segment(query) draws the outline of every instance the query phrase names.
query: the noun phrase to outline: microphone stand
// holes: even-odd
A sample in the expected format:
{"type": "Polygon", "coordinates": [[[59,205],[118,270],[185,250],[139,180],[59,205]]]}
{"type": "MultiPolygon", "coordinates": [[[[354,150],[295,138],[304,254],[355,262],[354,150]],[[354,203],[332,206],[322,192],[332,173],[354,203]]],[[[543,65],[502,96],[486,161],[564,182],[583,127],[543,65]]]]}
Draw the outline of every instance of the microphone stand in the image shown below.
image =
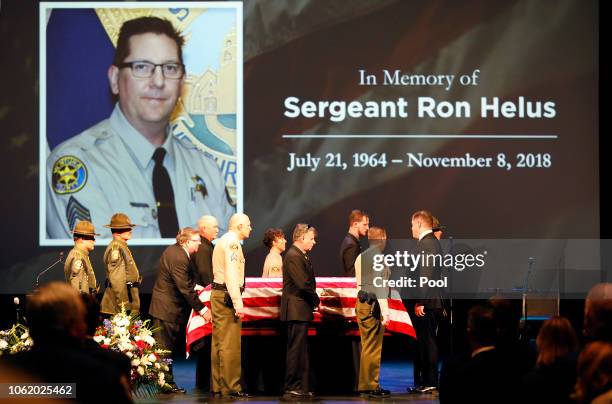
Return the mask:
{"type": "Polygon", "coordinates": [[[18,324],[21,322],[20,305],[20,300],[18,297],[14,297],[13,302],[15,306],[16,314],[16,324],[18,324]]]}
{"type": "Polygon", "coordinates": [[[535,263],[535,258],[529,256],[528,261],[528,270],[525,277],[524,281],[523,286],[522,312],[524,324],[523,333],[524,341],[527,341],[528,335],[528,329],[527,331],[528,323],[528,310],[526,300],[527,302],[527,296],[529,280],[532,270],[534,261],[535,263]]]}
{"type": "Polygon", "coordinates": [[[39,281],[40,277],[51,269],[59,263],[63,262],[64,257],[64,253],[62,252],[60,252],[58,260],[57,260],[48,267],[39,273],[36,278],[36,286],[34,287],[38,288],[39,286],[39,281]]]}

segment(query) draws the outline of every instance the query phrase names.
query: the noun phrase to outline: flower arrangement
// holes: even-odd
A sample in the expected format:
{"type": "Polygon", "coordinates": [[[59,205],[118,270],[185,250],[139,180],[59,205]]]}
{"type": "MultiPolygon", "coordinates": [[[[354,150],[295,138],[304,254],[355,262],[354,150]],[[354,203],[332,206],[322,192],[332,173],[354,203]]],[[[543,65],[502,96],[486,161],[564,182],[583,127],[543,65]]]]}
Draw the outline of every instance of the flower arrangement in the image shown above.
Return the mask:
{"type": "Polygon", "coordinates": [[[6,354],[13,354],[19,352],[28,350],[32,347],[33,343],[32,339],[30,338],[28,328],[21,324],[16,324],[10,329],[0,331],[0,356],[6,354]]]}
{"type": "Polygon", "coordinates": [[[153,330],[148,319],[143,321],[137,315],[127,314],[123,306],[121,312],[116,314],[110,319],[105,319],[102,325],[97,328],[93,339],[104,348],[124,353],[131,359],[131,385],[135,390],[142,386],[147,387],[156,386],[159,391],[171,388],[166,381],[166,374],[172,359],[161,357],[169,351],[156,347],[156,342],[152,335],[153,330]]]}

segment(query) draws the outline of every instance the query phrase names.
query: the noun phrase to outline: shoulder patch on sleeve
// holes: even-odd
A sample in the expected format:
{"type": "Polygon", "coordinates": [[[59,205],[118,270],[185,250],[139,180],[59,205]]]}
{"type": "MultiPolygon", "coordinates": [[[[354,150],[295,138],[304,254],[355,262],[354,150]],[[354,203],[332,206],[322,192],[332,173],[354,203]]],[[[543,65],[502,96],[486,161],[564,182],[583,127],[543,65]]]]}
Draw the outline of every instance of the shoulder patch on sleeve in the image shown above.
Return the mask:
{"type": "Polygon", "coordinates": [[[55,193],[60,195],[74,193],[80,191],[85,185],[87,181],[88,175],[87,169],[83,162],[77,157],[69,155],[65,155],[57,159],[53,165],[51,178],[52,182],[52,186],[55,193]]]}
{"type": "Polygon", "coordinates": [[[83,261],[80,259],[75,259],[72,263],[72,270],[75,274],[76,273],[80,272],[83,267],[83,261]]]}
{"type": "Polygon", "coordinates": [[[238,250],[239,248],[239,243],[237,242],[232,242],[230,245],[230,249],[234,250],[238,250]]]}
{"type": "Polygon", "coordinates": [[[120,254],[119,250],[115,249],[113,249],[111,253],[111,260],[114,261],[118,260],[120,255],[120,254]]]}

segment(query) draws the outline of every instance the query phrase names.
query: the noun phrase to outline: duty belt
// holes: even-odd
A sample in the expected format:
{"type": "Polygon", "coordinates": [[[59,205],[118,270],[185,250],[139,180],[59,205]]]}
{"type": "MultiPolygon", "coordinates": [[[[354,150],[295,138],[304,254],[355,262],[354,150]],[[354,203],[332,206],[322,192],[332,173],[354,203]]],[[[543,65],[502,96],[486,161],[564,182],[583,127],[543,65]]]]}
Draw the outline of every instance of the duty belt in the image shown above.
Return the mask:
{"type": "MultiPolygon", "coordinates": [[[[128,297],[129,302],[132,304],[133,300],[131,293],[131,289],[134,288],[138,288],[141,284],[141,282],[137,281],[135,282],[126,282],[126,286],[128,297]]],[[[109,279],[107,277],[106,282],[106,287],[108,288],[112,288],[112,285],[109,279]]]]}
{"type": "Polygon", "coordinates": [[[225,284],[220,284],[213,282],[212,285],[212,289],[216,290],[220,290],[227,291],[227,288],[225,284]]]}
{"type": "MultiPolygon", "coordinates": [[[[214,282],[213,281],[211,285],[212,289],[217,290],[227,291],[227,288],[225,284],[219,284],[214,282]]],[[[240,287],[240,293],[243,293],[244,291],[244,286],[242,287],[240,287]]]]}

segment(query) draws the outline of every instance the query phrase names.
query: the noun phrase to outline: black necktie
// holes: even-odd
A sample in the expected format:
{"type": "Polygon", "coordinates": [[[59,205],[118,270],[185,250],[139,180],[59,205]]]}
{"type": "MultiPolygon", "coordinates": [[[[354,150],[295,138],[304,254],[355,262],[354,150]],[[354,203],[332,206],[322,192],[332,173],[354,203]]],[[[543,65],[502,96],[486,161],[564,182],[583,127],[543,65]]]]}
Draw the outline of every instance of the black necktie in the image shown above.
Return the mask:
{"type": "Polygon", "coordinates": [[[178,232],[178,221],[174,201],[174,194],[170,178],[166,169],[163,165],[163,161],[167,151],[161,147],[155,150],[153,157],[155,164],[153,171],[153,189],[157,205],[157,210],[158,220],[161,236],[164,238],[175,238],[178,232]]]}

